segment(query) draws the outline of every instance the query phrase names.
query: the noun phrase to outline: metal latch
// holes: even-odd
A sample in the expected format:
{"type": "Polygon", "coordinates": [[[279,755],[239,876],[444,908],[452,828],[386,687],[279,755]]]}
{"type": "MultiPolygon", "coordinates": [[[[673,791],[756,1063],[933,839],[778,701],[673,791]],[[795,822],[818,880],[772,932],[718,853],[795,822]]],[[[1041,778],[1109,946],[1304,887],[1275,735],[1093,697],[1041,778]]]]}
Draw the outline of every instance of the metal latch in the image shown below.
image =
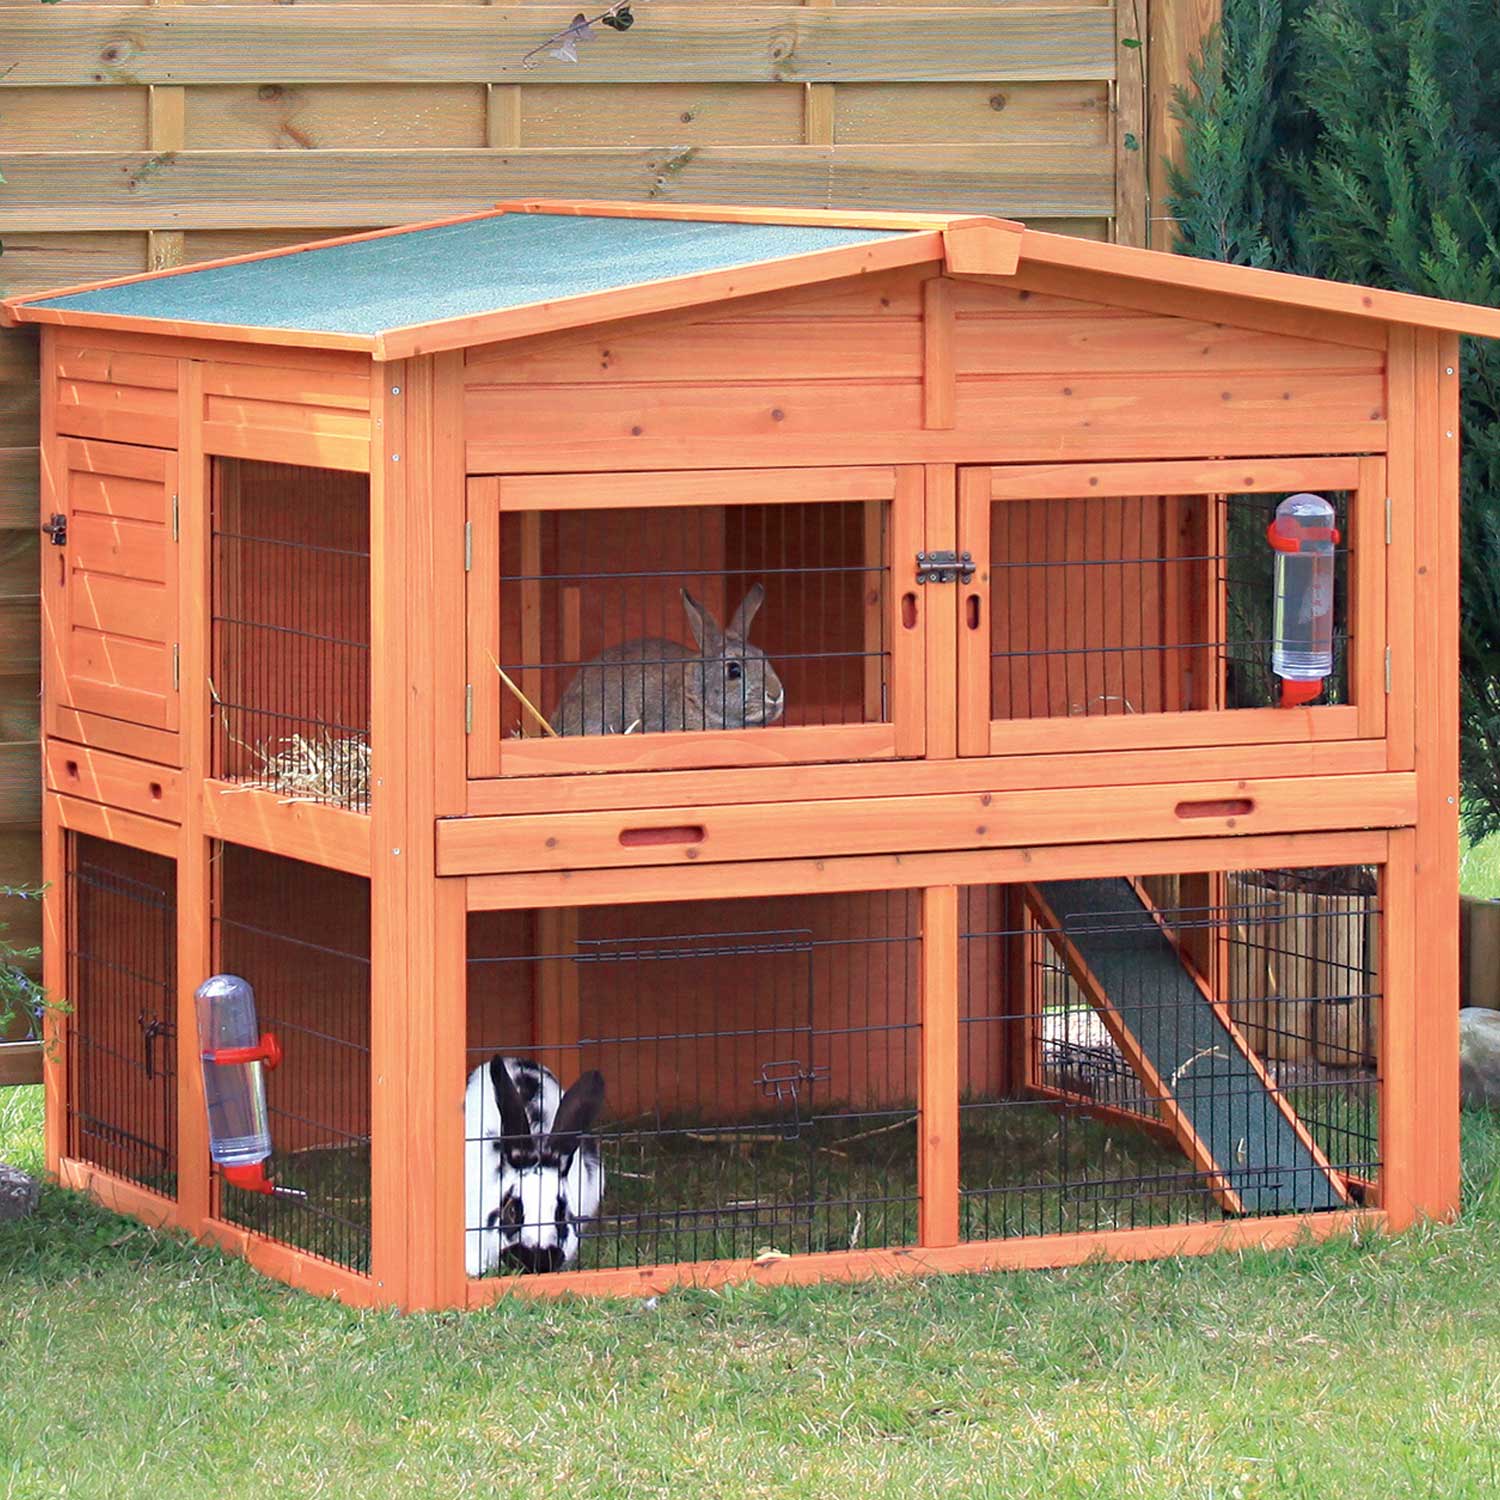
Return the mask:
{"type": "Polygon", "coordinates": [[[67,516],[62,513],[53,513],[49,522],[42,526],[42,531],[49,536],[53,545],[60,547],[66,545],[67,537],[67,516]]]}
{"type": "Polygon", "coordinates": [[[831,1074],[829,1069],[807,1067],[798,1059],[770,1061],[762,1064],[757,1082],[763,1094],[788,1113],[781,1123],[783,1135],[788,1139],[795,1139],[801,1132],[803,1124],[801,1109],[803,1087],[827,1081],[831,1074]]]}
{"type": "Polygon", "coordinates": [[[162,1077],[170,1077],[173,1069],[159,1070],[155,1065],[155,1044],[158,1038],[168,1042],[176,1037],[175,1023],[154,1017],[149,1018],[145,1010],[138,1013],[137,1022],[143,1033],[145,1078],[153,1081],[160,1071],[162,1077]]]}
{"type": "Polygon", "coordinates": [[[975,565],[970,552],[937,551],[931,552],[919,551],[916,555],[917,570],[916,579],[917,584],[938,583],[949,584],[957,582],[969,583],[975,574],[975,565]]]}

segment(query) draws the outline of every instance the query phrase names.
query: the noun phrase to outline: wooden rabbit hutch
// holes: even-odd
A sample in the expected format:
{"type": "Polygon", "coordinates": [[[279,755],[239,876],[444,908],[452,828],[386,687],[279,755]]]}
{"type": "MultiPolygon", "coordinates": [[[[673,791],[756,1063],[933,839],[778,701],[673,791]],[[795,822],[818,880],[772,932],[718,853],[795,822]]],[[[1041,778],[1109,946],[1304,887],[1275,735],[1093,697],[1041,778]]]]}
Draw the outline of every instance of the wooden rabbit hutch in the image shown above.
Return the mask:
{"type": "Polygon", "coordinates": [[[461,1307],[504,1295],[1042,1265],[1265,1244],[1452,1212],[1458,1188],[1455,1007],[1458,334],[1500,334],[1500,313],[1057,237],[988,218],[514,202],[484,214],[10,301],[8,319],[42,325],[48,987],[71,1002],[47,1064],[49,1162],[62,1179],[123,1211],[218,1241],[281,1279],[356,1302],[461,1307]],[[283,1059],[265,1080],[276,1193],[243,1191],[211,1166],[193,992],[216,971],[248,978],[283,1059]],[[1324,504],[1329,667],[1299,696],[1273,673],[1274,531],[1285,499],[1324,504]],[[553,1164],[545,1203],[503,1184],[553,1164]],[[553,1244],[523,1256],[528,1212],[553,1244]]]}

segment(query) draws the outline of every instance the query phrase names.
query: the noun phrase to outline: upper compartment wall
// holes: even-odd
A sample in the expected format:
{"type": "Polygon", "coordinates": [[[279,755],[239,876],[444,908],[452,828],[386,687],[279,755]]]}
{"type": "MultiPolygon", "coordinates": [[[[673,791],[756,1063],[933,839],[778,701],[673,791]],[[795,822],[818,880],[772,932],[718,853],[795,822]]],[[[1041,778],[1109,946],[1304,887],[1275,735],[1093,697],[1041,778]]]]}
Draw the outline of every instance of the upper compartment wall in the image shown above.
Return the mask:
{"type": "Polygon", "coordinates": [[[207,452],[240,457],[274,459],[345,470],[368,469],[372,365],[364,353],[250,344],[228,344],[111,330],[58,329],[54,335],[56,392],[55,423],[58,433],[170,449],[179,447],[179,386],[182,356],[198,360],[203,366],[202,436],[207,452]]]}
{"type": "Polygon", "coordinates": [[[1383,327],[1150,287],[1115,298],[1108,280],[1084,284],[1100,301],[1057,294],[1055,272],[1030,268],[1003,284],[939,280],[930,269],[886,273],[801,292],[753,298],[719,307],[472,349],[467,353],[467,468],[474,473],[909,461],[996,461],[1383,451],[1386,443],[1383,327]]]}

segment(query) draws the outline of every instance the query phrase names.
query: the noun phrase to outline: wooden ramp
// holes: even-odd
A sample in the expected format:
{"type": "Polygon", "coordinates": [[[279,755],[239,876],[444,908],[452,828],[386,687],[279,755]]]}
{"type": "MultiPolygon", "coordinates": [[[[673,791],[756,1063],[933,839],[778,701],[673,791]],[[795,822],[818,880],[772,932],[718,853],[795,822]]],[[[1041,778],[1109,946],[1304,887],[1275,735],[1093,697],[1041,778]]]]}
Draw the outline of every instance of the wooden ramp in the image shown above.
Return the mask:
{"type": "Polygon", "coordinates": [[[1026,896],[1042,928],[1152,1098],[1159,1101],[1164,1121],[1227,1212],[1252,1215],[1337,1209],[1351,1202],[1345,1186],[1216,999],[1180,955],[1174,938],[1137,885],[1127,879],[1052,881],[1028,886],[1026,896]]]}

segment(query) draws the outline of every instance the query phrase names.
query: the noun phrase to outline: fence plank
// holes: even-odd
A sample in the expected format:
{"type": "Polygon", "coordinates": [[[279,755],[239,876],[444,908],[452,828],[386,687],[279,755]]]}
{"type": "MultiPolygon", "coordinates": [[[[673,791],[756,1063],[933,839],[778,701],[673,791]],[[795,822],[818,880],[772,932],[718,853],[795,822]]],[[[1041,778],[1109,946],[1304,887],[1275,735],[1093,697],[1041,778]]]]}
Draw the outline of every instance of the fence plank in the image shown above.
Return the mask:
{"type": "MultiPolygon", "coordinates": [[[[26,233],[8,218],[4,190],[0,188],[0,224],[5,225],[4,252],[0,257],[0,295],[15,296],[55,287],[128,275],[147,269],[147,242],[145,233],[26,233]]],[[[7,169],[14,157],[4,158],[7,169]]],[[[20,336],[19,329],[9,336],[20,336]]]]}
{"type": "MultiPolygon", "coordinates": [[[[34,743],[0,743],[0,825],[38,827],[41,820],[41,779],[39,746],[34,743]]],[[[0,884],[9,883],[0,879],[0,884]]]]}
{"type": "Polygon", "coordinates": [[[373,83],[294,86],[280,84],[216,85],[186,88],[185,145],[195,149],[277,150],[483,147],[486,143],[485,89],[473,83],[425,85],[373,83]]]}
{"type": "Polygon", "coordinates": [[[32,1085],[42,1083],[43,1044],[39,1042],[21,1042],[17,1043],[0,1043],[0,1087],[32,1085]]]}
{"type": "Polygon", "coordinates": [[[670,141],[675,145],[770,145],[802,142],[803,86],[798,84],[742,83],[695,83],[591,85],[551,82],[518,86],[521,118],[518,144],[529,146],[651,146],[670,141]]]}
{"type": "Polygon", "coordinates": [[[731,7],[662,4],[628,34],[595,40],[571,66],[545,57],[528,68],[522,60],[566,10],[538,12],[447,6],[370,7],[337,5],[8,8],[4,24],[12,65],[8,85],[92,87],[97,85],[370,82],[412,83],[757,81],[792,82],[1112,78],[1114,71],[1114,24],[1110,9],[1039,7],[892,8],[775,6],[731,7]]]}
{"type": "Polygon", "coordinates": [[[0,206],[0,227],[20,231],[147,228],[299,228],[321,231],[351,223],[394,224],[464,212],[506,197],[544,196],[699,202],[1006,212],[1021,217],[1088,217],[1113,212],[1113,167],[1106,151],[1065,145],[1040,145],[1009,158],[981,145],[936,149],[928,146],[623,148],[352,152],[15,153],[5,161],[7,184],[0,206]]]}
{"type": "MultiPolygon", "coordinates": [[[[0,112],[0,151],[55,149],[62,141],[64,131],[69,148],[79,150],[142,150],[148,145],[148,89],[128,86],[94,90],[86,108],[79,108],[79,96],[71,89],[52,87],[6,90],[4,108],[0,112]]],[[[0,12],[7,17],[15,12],[0,12]]]]}
{"type": "MultiPolygon", "coordinates": [[[[33,445],[0,450],[0,529],[29,529],[37,524],[38,474],[38,450],[33,445]]],[[[3,656],[3,642],[0,642],[0,656],[3,656]]]]}
{"type": "Polygon", "coordinates": [[[1054,82],[852,84],[839,87],[836,98],[836,139],[839,144],[1001,144],[1030,146],[1043,143],[1104,147],[1109,143],[1109,104],[1107,83],[1094,80],[1054,82]]]}
{"type": "Polygon", "coordinates": [[[1151,145],[1149,168],[1149,243],[1153,248],[1170,249],[1174,236],[1166,202],[1168,191],[1168,161],[1181,162],[1181,127],[1170,112],[1175,88],[1190,83],[1189,66],[1199,55],[1211,30],[1220,20],[1223,0],[1149,0],[1147,135],[1151,145]]]}

